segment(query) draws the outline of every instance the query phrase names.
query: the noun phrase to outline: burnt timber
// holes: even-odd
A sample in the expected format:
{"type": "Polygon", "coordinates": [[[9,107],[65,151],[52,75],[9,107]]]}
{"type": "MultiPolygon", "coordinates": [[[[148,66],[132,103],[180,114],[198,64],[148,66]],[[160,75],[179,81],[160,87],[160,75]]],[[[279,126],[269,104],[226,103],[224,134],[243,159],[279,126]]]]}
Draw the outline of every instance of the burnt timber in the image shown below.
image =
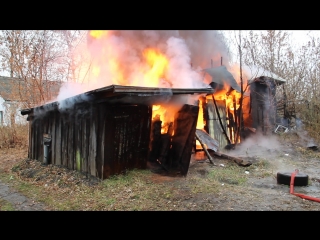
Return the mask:
{"type": "Polygon", "coordinates": [[[160,159],[165,162],[167,167],[177,169],[183,176],[187,174],[194,140],[199,107],[198,106],[198,99],[201,95],[211,94],[215,91],[211,87],[203,88],[155,88],[112,85],[83,93],[73,97],[28,109],[21,110],[21,115],[28,115],[29,127],[29,141],[28,158],[42,161],[46,158],[46,163],[61,166],[103,179],[108,178],[113,175],[120,174],[132,169],[145,169],[151,156],[155,159],[160,159]],[[152,131],[153,127],[152,114],[152,105],[163,104],[181,106],[181,110],[177,112],[173,125],[174,135],[162,137],[165,141],[160,151],[153,151],[152,146],[152,131]],[[194,102],[190,104],[190,96],[194,102]],[[49,156],[44,156],[47,150],[49,156]]]}

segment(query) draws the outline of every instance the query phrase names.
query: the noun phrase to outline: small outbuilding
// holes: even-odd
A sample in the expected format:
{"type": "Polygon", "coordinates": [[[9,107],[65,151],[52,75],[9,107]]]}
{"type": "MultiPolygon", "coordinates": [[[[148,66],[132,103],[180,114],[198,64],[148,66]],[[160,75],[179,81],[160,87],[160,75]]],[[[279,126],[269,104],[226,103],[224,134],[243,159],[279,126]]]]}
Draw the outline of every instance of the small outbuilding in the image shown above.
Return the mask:
{"type": "Polygon", "coordinates": [[[28,158],[42,161],[46,164],[60,165],[73,170],[77,170],[89,175],[104,179],[116,174],[120,174],[132,169],[146,169],[148,161],[158,162],[170,170],[179,171],[184,177],[188,171],[194,140],[199,109],[198,100],[203,95],[211,94],[215,91],[209,86],[205,88],[158,88],[113,85],[97,89],[63,100],[28,109],[21,110],[21,115],[28,115],[29,127],[29,147],[28,158]],[[153,105],[165,106],[168,111],[174,111],[174,118],[165,132],[161,132],[161,119],[153,117],[153,105]]]}

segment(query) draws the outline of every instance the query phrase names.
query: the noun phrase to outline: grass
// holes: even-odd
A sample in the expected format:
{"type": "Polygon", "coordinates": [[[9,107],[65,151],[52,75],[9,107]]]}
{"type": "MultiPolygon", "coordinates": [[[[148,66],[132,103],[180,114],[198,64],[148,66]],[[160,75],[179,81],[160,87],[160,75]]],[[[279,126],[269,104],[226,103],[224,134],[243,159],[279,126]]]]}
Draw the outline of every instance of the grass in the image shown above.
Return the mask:
{"type": "Polygon", "coordinates": [[[205,177],[197,175],[191,175],[187,177],[171,178],[162,181],[160,176],[153,173],[149,170],[133,170],[124,175],[117,175],[91,186],[83,181],[84,177],[79,174],[72,173],[73,181],[69,185],[67,179],[72,178],[69,170],[52,166],[37,166],[37,161],[30,163],[36,169],[37,174],[31,176],[22,174],[28,170],[24,161],[12,166],[12,171],[4,178],[2,173],[2,179],[6,179],[8,183],[14,181],[14,185],[16,189],[28,197],[44,203],[52,210],[65,211],[81,210],[86,211],[141,211],[158,210],[162,211],[177,210],[185,210],[190,208],[184,203],[198,195],[205,194],[218,194],[221,190],[221,184],[233,186],[240,186],[244,185],[248,177],[245,173],[246,168],[240,167],[232,163],[226,163],[224,167],[212,167],[207,173],[205,177]],[[38,180],[38,176],[51,169],[46,178],[38,180]],[[56,173],[60,171],[58,175],[52,172],[56,173]]]}
{"type": "MultiPolygon", "coordinates": [[[[238,199],[249,194],[247,199],[253,199],[255,193],[246,191],[250,179],[274,176],[275,170],[274,163],[260,157],[255,163],[248,167],[241,167],[229,160],[222,160],[224,167],[208,165],[203,169],[204,163],[195,163],[194,168],[190,168],[187,177],[169,177],[153,173],[149,170],[132,170],[123,175],[117,175],[105,180],[94,181],[79,172],[51,165],[44,166],[38,161],[30,161],[24,158],[26,153],[20,156],[14,153],[14,149],[6,153],[13,156],[0,160],[5,162],[12,158],[21,159],[10,166],[10,170],[5,170],[1,164],[0,169],[0,180],[6,182],[23,194],[35,201],[44,203],[50,210],[63,211],[176,211],[196,210],[200,211],[215,210],[220,207],[213,201],[221,201],[224,205],[226,201],[230,201],[234,198],[238,199]]],[[[8,209],[11,207],[2,203],[2,208],[8,209]]]]}
{"type": "Polygon", "coordinates": [[[221,183],[235,185],[240,185],[246,182],[247,179],[244,172],[240,173],[239,172],[239,171],[234,169],[233,167],[231,167],[221,170],[219,170],[219,167],[216,171],[212,171],[210,172],[208,177],[220,182],[221,183]]]}
{"type": "Polygon", "coordinates": [[[0,211],[13,211],[15,210],[13,206],[10,202],[6,201],[7,200],[0,199],[0,211]]]}

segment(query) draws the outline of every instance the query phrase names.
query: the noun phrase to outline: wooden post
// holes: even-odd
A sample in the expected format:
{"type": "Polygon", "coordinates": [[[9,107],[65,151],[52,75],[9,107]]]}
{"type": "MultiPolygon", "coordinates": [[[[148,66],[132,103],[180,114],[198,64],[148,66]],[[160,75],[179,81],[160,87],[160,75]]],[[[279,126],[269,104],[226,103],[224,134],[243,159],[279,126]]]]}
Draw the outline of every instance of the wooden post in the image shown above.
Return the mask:
{"type": "Polygon", "coordinates": [[[205,152],[208,157],[209,160],[212,165],[213,163],[214,165],[213,160],[205,145],[203,144],[201,140],[197,134],[196,132],[195,135],[197,139],[200,143],[205,152]]]}

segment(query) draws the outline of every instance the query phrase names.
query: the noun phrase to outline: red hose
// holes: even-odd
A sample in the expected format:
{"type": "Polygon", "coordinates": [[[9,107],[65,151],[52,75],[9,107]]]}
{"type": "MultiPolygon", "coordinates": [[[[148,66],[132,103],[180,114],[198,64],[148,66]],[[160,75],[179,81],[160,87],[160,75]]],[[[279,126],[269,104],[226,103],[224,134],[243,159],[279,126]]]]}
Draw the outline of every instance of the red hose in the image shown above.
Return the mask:
{"type": "Polygon", "coordinates": [[[290,188],[290,194],[292,194],[301,198],[313,201],[320,202],[320,199],[318,198],[313,197],[298,193],[294,193],[294,180],[297,173],[299,172],[297,168],[291,175],[290,188]]]}

